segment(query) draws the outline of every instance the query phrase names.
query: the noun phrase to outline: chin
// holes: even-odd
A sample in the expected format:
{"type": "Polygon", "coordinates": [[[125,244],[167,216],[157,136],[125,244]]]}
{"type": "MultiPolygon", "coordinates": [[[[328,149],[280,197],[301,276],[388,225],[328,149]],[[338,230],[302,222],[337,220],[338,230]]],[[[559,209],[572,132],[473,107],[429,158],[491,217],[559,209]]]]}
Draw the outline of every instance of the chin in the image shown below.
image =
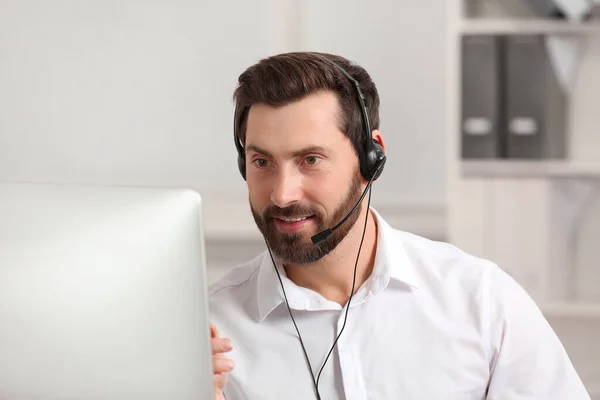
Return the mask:
{"type": "Polygon", "coordinates": [[[327,240],[319,245],[315,245],[311,240],[312,234],[304,233],[302,234],[295,234],[277,235],[277,237],[267,241],[274,257],[281,263],[285,264],[308,265],[312,264],[320,260],[332,252],[336,248],[339,243],[331,242],[327,243],[327,240]]]}

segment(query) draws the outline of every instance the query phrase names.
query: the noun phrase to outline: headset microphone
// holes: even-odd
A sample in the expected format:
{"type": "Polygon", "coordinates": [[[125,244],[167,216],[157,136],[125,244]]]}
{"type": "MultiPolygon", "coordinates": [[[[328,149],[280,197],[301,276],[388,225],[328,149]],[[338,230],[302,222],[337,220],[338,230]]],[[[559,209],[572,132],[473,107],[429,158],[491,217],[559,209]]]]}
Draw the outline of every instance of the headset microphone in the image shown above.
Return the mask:
{"type": "Polygon", "coordinates": [[[379,164],[375,174],[373,176],[369,181],[360,198],[356,205],[352,209],[338,224],[331,228],[329,228],[316,234],[311,237],[313,244],[317,245],[325,240],[336,230],[347,221],[363,202],[364,198],[371,186],[373,181],[373,177],[377,176],[377,172],[381,170],[386,161],[384,158],[380,164],[379,164]]]}

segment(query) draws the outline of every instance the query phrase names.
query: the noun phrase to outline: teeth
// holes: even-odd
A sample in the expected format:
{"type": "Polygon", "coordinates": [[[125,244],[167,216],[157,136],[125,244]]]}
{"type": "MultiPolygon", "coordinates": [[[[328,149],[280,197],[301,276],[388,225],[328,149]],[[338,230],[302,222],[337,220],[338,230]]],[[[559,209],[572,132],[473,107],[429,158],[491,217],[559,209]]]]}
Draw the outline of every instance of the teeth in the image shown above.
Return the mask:
{"type": "Polygon", "coordinates": [[[305,220],[309,217],[304,217],[302,218],[288,219],[280,218],[284,221],[289,223],[298,222],[304,220],[305,220]]]}

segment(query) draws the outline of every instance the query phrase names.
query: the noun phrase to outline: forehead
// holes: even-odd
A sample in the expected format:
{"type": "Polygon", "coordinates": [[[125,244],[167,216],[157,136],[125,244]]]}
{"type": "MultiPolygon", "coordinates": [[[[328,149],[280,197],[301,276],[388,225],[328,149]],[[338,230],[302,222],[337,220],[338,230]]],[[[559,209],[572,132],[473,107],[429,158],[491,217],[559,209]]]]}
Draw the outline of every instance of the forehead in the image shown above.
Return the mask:
{"type": "Polygon", "coordinates": [[[334,147],[346,138],[339,128],[339,105],[336,95],[330,92],[322,92],[304,97],[300,100],[284,106],[274,107],[264,104],[257,104],[251,107],[248,117],[246,132],[246,146],[252,144],[275,151],[293,150],[302,147],[317,145],[321,146],[334,147]]]}

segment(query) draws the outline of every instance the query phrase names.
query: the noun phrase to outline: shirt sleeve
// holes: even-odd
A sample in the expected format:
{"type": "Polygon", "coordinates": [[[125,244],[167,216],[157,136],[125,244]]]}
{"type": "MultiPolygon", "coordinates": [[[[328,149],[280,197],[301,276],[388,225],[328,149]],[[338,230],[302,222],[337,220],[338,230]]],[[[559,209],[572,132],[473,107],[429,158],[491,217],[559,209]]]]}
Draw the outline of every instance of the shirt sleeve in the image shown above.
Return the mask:
{"type": "Polygon", "coordinates": [[[489,333],[490,375],[487,400],[590,400],[590,397],[569,358],[564,347],[536,304],[524,289],[511,277],[499,268],[494,268],[491,273],[486,293],[481,296],[486,297],[489,333]]]}

